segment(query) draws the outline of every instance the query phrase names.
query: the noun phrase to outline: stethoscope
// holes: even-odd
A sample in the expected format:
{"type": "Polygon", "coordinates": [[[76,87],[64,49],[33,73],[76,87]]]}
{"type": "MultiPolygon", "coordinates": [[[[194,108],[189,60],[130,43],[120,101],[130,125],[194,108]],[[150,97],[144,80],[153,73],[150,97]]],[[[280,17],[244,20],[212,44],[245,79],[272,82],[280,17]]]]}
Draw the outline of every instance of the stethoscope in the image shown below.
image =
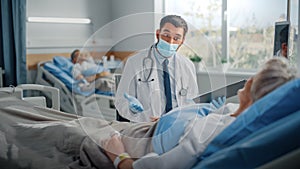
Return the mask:
{"type": "MultiPolygon", "coordinates": [[[[140,77],[138,80],[140,82],[148,83],[154,81],[153,77],[151,80],[150,78],[153,71],[153,68],[154,62],[151,56],[151,51],[153,51],[154,44],[153,46],[152,44],[148,52],[147,57],[146,56],[143,60],[143,73],[144,79],[143,81],[140,77]],[[149,63],[146,62],[150,62],[150,67],[148,68],[145,66],[149,63]],[[149,71],[147,75],[146,70],[150,70],[149,71]]],[[[182,77],[181,79],[181,87],[182,87],[179,92],[179,95],[182,96],[186,96],[187,94],[187,88],[184,88],[182,82],[182,77]]]]}

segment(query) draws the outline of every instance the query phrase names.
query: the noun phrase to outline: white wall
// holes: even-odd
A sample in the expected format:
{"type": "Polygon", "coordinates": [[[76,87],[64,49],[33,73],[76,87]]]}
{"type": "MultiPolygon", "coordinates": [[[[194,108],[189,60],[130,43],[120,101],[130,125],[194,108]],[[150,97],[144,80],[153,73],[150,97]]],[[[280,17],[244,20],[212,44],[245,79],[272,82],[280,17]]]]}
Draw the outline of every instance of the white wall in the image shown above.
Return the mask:
{"type": "MultiPolygon", "coordinates": [[[[27,22],[27,53],[50,53],[69,52],[76,48],[81,48],[95,31],[102,27],[111,21],[111,0],[39,0],[27,0],[27,17],[58,17],[81,18],[90,18],[92,22],[91,24],[64,24],[42,23],[31,23],[27,22]]],[[[111,35],[109,31],[108,33],[103,34],[105,39],[111,39],[111,35]]],[[[104,46],[108,44],[104,42],[100,41],[93,45],[104,46]]]]}
{"type": "Polygon", "coordinates": [[[81,48],[85,46],[96,46],[97,50],[107,51],[114,45],[114,50],[121,51],[133,51],[148,48],[155,40],[154,32],[158,25],[156,20],[154,19],[161,18],[154,15],[154,11],[157,10],[157,6],[159,6],[161,11],[162,4],[155,6],[156,1],[142,0],[28,0],[27,5],[27,17],[32,16],[65,17],[91,18],[93,24],[65,24],[27,23],[27,53],[50,53],[69,52],[76,48],[81,48]]]}
{"type": "Polygon", "coordinates": [[[154,42],[155,38],[154,33],[155,29],[154,20],[154,1],[144,0],[112,0],[112,15],[113,23],[112,36],[113,40],[114,50],[119,51],[134,51],[143,49],[147,48],[154,42]]]}

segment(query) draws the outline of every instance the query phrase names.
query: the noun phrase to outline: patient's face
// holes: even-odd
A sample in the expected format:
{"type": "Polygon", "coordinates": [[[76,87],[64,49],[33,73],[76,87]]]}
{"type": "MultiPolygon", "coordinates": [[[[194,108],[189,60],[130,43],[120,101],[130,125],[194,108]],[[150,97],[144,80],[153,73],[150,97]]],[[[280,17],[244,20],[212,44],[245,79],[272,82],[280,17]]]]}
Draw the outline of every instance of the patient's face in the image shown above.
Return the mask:
{"type": "Polygon", "coordinates": [[[238,95],[240,103],[240,104],[245,105],[253,104],[252,103],[252,99],[250,90],[251,88],[251,86],[253,82],[253,78],[251,78],[246,81],[248,82],[246,82],[244,87],[238,91],[238,95]]]}
{"type": "Polygon", "coordinates": [[[80,64],[83,62],[87,60],[87,54],[85,53],[78,53],[76,56],[76,62],[80,64]]]}
{"type": "Polygon", "coordinates": [[[288,51],[287,43],[283,43],[282,46],[282,56],[286,57],[287,59],[287,49],[288,51]]]}

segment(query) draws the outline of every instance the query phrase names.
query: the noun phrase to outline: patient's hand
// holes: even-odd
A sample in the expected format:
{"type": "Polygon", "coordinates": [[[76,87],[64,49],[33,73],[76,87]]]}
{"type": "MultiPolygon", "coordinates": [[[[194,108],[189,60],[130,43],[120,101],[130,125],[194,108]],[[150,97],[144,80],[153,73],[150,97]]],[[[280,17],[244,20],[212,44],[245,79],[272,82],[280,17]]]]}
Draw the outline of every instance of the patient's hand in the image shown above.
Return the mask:
{"type": "MultiPolygon", "coordinates": [[[[120,137],[121,136],[115,135],[114,134],[111,138],[103,142],[105,143],[101,144],[104,146],[105,152],[111,160],[114,164],[114,162],[118,155],[125,153],[125,149],[120,137]]],[[[121,161],[117,167],[117,168],[122,169],[133,169],[133,167],[132,165],[134,161],[130,158],[126,158],[121,161]]]]}
{"type": "Polygon", "coordinates": [[[76,80],[80,80],[84,78],[85,77],[81,74],[77,76],[76,79],[76,80]]]}
{"type": "Polygon", "coordinates": [[[103,141],[102,145],[106,153],[111,160],[114,161],[116,157],[120,154],[125,152],[125,149],[120,137],[120,136],[117,135],[113,135],[110,139],[103,141]]]}
{"type": "Polygon", "coordinates": [[[161,118],[159,117],[152,116],[150,117],[151,121],[151,122],[155,122],[159,120],[161,118]]]}
{"type": "Polygon", "coordinates": [[[104,71],[95,75],[97,76],[94,78],[98,79],[98,78],[111,76],[111,73],[107,71],[104,71]]]}
{"type": "Polygon", "coordinates": [[[93,82],[96,78],[96,76],[94,75],[90,76],[84,78],[89,82],[93,82]]]}

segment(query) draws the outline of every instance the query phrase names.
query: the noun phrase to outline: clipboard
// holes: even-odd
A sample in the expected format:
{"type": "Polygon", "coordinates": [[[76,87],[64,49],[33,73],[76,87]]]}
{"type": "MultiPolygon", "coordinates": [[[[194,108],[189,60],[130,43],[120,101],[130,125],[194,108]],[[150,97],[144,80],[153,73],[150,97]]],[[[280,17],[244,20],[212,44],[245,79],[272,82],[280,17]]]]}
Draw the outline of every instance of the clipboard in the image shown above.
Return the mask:
{"type": "Polygon", "coordinates": [[[226,98],[229,98],[233,96],[237,95],[238,90],[244,87],[245,84],[247,80],[245,79],[242,80],[231,84],[230,84],[218,89],[202,94],[194,98],[193,101],[196,103],[210,103],[213,99],[217,99],[219,97],[223,97],[226,93],[226,98]]]}

